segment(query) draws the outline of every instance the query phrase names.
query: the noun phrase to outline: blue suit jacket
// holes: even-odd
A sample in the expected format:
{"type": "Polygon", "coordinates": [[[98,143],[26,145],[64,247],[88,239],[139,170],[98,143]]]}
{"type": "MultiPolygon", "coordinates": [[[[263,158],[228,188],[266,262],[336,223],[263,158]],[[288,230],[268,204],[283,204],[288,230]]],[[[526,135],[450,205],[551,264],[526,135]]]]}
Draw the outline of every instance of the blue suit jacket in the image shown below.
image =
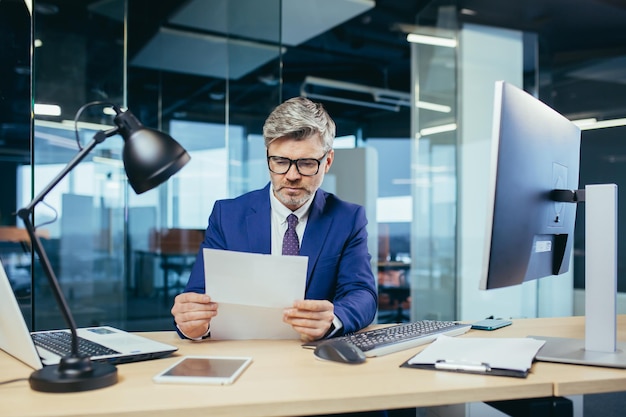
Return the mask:
{"type": "MultiPolygon", "coordinates": [[[[300,250],[301,256],[308,256],[307,278],[304,299],[330,300],[334,305],[334,313],[343,323],[343,333],[356,331],[370,324],[374,319],[377,306],[377,293],[367,245],[366,217],[364,207],[343,201],[319,188],[312,203],[300,250]]],[[[271,254],[270,183],[262,189],[250,192],[236,198],[217,201],[209,218],[209,223],[185,291],[205,293],[204,264],[202,254],[202,248],[208,248],[266,254],[271,254]]]]}

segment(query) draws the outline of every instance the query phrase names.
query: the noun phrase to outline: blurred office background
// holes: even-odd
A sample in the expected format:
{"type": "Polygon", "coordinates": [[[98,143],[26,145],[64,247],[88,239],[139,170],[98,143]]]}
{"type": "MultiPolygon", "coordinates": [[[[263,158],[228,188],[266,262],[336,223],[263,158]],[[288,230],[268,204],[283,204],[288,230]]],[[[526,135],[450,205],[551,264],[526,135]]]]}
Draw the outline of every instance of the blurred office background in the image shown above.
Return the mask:
{"type": "MultiPolygon", "coordinates": [[[[14,216],[78,151],[73,120],[79,108],[87,102],[104,101],[127,107],[146,125],[168,132],[192,154],[191,163],[161,187],[138,196],[128,187],[121,161],[122,138],[113,136],[97,147],[35,210],[35,223],[79,325],[108,324],[136,331],[170,329],[172,298],[184,287],[214,201],[264,186],[268,179],[261,129],[264,119],[276,105],[293,96],[305,95],[324,104],[338,124],[337,162],[323,186],[341,197],[367,206],[372,266],[379,280],[379,323],[429,318],[474,320],[492,315],[513,318],[582,314],[584,244],[581,226],[569,274],[512,288],[485,292],[478,290],[484,234],[494,80],[503,79],[522,87],[572,120],[619,120],[614,128],[590,123],[582,133],[581,183],[621,182],[626,170],[625,127],[618,124],[626,115],[626,4],[618,0],[530,0],[516,3],[493,0],[117,0],[0,0],[1,60],[0,129],[0,171],[2,175],[0,210],[0,256],[32,329],[65,327],[42,272],[29,250],[28,239],[14,216]],[[408,34],[422,36],[409,43],[408,34]]],[[[79,142],[84,145],[98,130],[112,127],[112,117],[95,105],[80,115],[79,142]]],[[[623,255],[619,260],[619,299],[626,289],[623,255]]],[[[620,253],[626,249],[621,232],[620,253]]]]}

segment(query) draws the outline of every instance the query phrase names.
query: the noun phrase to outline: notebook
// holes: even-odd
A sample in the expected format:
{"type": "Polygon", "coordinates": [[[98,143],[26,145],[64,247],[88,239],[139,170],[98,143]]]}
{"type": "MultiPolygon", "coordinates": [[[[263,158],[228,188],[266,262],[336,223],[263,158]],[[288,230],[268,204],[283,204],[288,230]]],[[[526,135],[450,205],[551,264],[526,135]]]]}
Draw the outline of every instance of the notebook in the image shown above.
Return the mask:
{"type": "MultiPolygon", "coordinates": [[[[68,329],[35,332],[31,333],[27,326],[3,266],[0,261],[0,348],[6,352],[34,369],[40,369],[44,366],[56,364],[60,361],[61,355],[35,345],[34,338],[39,335],[52,334],[71,335],[68,329]]],[[[117,364],[157,358],[169,355],[177,350],[177,347],[159,342],[109,326],[97,326],[99,327],[79,328],[77,332],[78,336],[101,345],[111,350],[108,354],[90,356],[93,361],[102,361],[117,364]]],[[[58,343],[66,343],[69,350],[70,342],[62,340],[58,343]]]]}

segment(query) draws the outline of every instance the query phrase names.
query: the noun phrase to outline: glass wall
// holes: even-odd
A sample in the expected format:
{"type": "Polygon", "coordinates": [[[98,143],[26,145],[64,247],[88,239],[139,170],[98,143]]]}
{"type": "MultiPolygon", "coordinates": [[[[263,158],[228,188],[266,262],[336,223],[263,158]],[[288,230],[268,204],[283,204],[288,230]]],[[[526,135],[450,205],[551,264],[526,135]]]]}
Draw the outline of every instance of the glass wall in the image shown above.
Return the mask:
{"type": "Polygon", "coordinates": [[[0,259],[27,321],[32,322],[31,305],[31,275],[30,271],[31,259],[30,252],[25,242],[29,240],[24,229],[15,227],[16,218],[15,214],[17,205],[15,197],[19,186],[16,180],[16,174],[22,164],[29,164],[31,157],[30,147],[31,127],[31,42],[32,21],[29,9],[23,1],[2,1],[0,5],[0,28],[3,40],[0,44],[0,73],[0,159],[0,174],[2,178],[0,185],[0,250],[0,259]]]}
{"type": "MultiPolygon", "coordinates": [[[[83,7],[70,3],[61,6],[33,1],[34,44],[33,69],[34,132],[32,146],[33,164],[20,166],[17,176],[18,187],[17,204],[23,207],[92,140],[96,131],[113,128],[111,105],[126,106],[124,56],[125,48],[124,3],[116,3],[105,13],[99,13],[87,4],[83,7]],[[42,104],[54,111],[42,111],[42,104]]],[[[42,241],[51,264],[78,325],[83,326],[106,322],[120,326],[125,318],[126,306],[125,291],[130,280],[125,262],[128,196],[125,173],[121,161],[122,139],[115,135],[99,145],[49,193],[42,203],[35,207],[34,225],[47,236],[42,241]]],[[[35,307],[33,327],[37,329],[66,327],[39,262],[35,262],[32,295],[35,307]]]]}
{"type": "Polygon", "coordinates": [[[413,218],[411,234],[413,267],[411,271],[411,281],[413,305],[412,313],[415,319],[437,319],[452,320],[457,319],[457,164],[458,143],[457,116],[458,91],[457,54],[458,23],[456,19],[456,7],[445,1],[434,2],[418,17],[414,34],[428,37],[425,43],[421,39],[411,44],[414,105],[412,115],[412,128],[413,146],[411,170],[413,205],[413,218]],[[445,41],[430,43],[429,39],[445,41]]]}

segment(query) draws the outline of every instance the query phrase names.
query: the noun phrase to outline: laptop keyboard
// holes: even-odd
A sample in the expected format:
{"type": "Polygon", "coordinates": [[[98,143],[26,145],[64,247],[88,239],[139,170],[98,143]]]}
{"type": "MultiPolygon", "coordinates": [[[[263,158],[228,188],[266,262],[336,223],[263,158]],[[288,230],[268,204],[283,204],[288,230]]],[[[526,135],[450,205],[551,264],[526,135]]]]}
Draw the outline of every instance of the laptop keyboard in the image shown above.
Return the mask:
{"type": "MultiPolygon", "coordinates": [[[[58,331],[54,332],[48,332],[31,334],[35,345],[45,349],[61,356],[65,356],[71,353],[71,333],[63,331],[58,331]]],[[[79,354],[85,355],[90,357],[99,356],[115,355],[121,353],[86,339],[78,337],[78,344],[79,354]]]]}

